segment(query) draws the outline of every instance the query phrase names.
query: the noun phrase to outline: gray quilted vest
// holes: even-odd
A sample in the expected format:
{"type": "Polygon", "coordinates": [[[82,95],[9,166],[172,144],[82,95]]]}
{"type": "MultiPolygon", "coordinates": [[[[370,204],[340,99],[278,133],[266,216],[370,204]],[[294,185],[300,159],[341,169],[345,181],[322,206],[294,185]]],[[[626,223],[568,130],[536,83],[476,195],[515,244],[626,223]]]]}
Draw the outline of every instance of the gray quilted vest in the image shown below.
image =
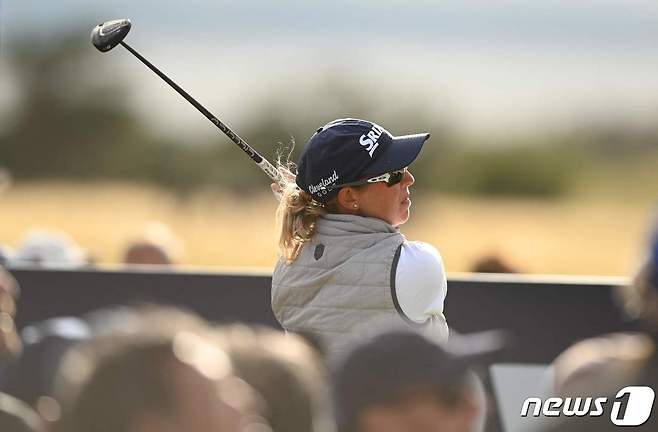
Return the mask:
{"type": "Polygon", "coordinates": [[[290,266],[280,261],[274,271],[271,291],[273,313],[286,331],[309,333],[319,338],[327,351],[329,360],[333,361],[347,351],[353,339],[361,337],[373,332],[409,325],[399,307],[395,293],[395,269],[404,237],[397,229],[379,219],[349,215],[329,214],[317,220],[315,236],[304,246],[298,258],[290,266]]]}

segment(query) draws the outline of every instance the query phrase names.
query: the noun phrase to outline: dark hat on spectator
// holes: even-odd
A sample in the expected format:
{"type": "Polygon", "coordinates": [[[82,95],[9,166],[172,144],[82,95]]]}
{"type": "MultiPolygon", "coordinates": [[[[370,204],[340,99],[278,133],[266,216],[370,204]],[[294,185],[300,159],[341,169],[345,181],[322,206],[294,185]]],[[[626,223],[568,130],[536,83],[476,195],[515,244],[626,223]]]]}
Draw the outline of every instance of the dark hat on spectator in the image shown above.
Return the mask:
{"type": "Polygon", "coordinates": [[[502,350],[504,343],[504,335],[499,332],[487,332],[473,338],[463,336],[451,347],[442,347],[414,332],[396,331],[379,335],[355,348],[342,362],[335,371],[333,379],[333,393],[335,414],[339,432],[348,431],[352,429],[360,411],[369,406],[394,402],[401,391],[418,387],[431,387],[458,388],[466,384],[471,367],[488,363],[494,355],[502,350]]]}
{"type": "Polygon", "coordinates": [[[61,361],[65,353],[75,344],[91,337],[91,330],[85,321],[75,317],[60,317],[50,319],[25,327],[21,332],[24,348],[20,359],[10,367],[7,388],[7,392],[29,404],[34,404],[39,397],[52,395],[54,380],[61,361]]]}

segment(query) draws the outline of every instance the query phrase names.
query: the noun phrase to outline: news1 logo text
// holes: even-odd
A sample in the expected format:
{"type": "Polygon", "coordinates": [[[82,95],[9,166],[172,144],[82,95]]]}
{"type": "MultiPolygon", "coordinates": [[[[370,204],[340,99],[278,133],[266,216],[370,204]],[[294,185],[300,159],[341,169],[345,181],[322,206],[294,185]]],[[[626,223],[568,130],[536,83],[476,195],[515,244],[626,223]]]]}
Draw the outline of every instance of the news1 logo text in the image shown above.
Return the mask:
{"type": "Polygon", "coordinates": [[[546,417],[587,417],[598,417],[609,414],[610,421],[616,426],[640,426],[648,420],[651,414],[655,397],[654,391],[651,387],[641,386],[627,386],[620,390],[611,401],[606,397],[580,397],[570,398],[552,397],[544,400],[534,397],[525,399],[521,411],[521,417],[538,417],[542,415],[546,417]]]}

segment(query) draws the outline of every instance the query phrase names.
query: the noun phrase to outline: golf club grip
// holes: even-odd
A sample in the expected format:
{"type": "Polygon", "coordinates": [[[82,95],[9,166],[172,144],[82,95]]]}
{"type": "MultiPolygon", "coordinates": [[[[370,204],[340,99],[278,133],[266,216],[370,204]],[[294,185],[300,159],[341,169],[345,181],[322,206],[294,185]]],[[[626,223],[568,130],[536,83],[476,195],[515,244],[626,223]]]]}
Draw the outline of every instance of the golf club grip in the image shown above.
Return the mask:
{"type": "Polygon", "coordinates": [[[190,95],[145,58],[123,41],[119,43],[130,52],[168,84],[182,96],[216,126],[237,145],[274,181],[281,184],[283,181],[280,173],[269,161],[264,158],[250,146],[240,137],[198,102],[190,95]]]}

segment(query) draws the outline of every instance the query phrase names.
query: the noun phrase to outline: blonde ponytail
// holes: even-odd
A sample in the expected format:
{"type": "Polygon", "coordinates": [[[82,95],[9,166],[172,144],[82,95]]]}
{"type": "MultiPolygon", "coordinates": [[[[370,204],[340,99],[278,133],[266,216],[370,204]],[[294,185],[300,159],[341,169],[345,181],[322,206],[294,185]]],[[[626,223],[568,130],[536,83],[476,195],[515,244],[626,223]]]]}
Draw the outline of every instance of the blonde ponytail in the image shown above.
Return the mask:
{"type": "Polygon", "coordinates": [[[279,164],[278,168],[282,173],[285,180],[281,187],[281,199],[277,211],[277,225],[280,230],[278,246],[280,254],[287,264],[291,264],[298,256],[304,244],[312,238],[315,232],[316,220],[327,213],[327,209],[325,205],[314,200],[311,195],[299,188],[295,182],[294,166],[292,164],[284,165],[279,164]]]}

